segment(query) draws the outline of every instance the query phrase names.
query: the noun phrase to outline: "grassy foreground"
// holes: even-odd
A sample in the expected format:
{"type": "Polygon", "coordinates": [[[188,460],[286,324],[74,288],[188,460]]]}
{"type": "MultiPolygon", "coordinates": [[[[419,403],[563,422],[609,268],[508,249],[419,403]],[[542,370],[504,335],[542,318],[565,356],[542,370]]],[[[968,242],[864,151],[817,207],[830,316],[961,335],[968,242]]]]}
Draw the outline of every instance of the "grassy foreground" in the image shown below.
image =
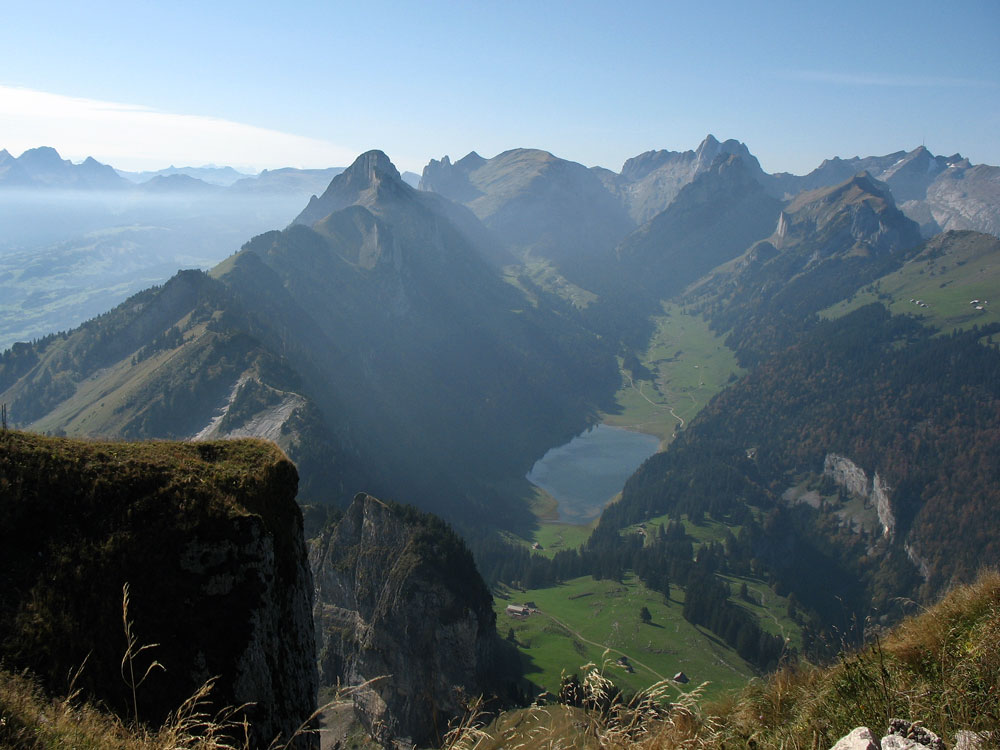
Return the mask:
{"type": "Polygon", "coordinates": [[[918,721],[942,737],[950,748],[959,730],[983,733],[982,748],[1000,748],[1000,573],[984,573],[976,584],[955,589],[938,604],[887,633],[873,633],[869,645],[859,651],[843,654],[833,666],[819,667],[806,664],[786,668],[720,702],[705,705],[695,693],[675,699],[667,711],[663,686],[655,686],[629,703],[600,704],[603,677],[596,671],[589,680],[596,694],[589,710],[537,707],[503,715],[463,747],[486,749],[516,746],[520,741],[533,748],[586,748],[651,750],[662,748],[781,748],[785,750],[828,748],[857,726],[869,726],[877,735],[885,731],[891,717],[918,721]]]}
{"type": "MultiPolygon", "coordinates": [[[[505,713],[484,727],[471,719],[448,736],[446,748],[488,750],[502,747],[630,749],[679,748],[826,748],[861,724],[881,733],[891,716],[920,721],[951,744],[957,730],[993,733],[981,747],[1000,747],[1000,573],[985,573],[976,584],[954,590],[940,603],[872,642],[860,651],[842,655],[837,664],[824,668],[807,665],[784,670],[754,683],[724,702],[704,706],[695,692],[679,696],[659,684],[627,703],[609,699],[608,684],[598,667],[584,678],[581,706],[540,705],[505,713]]],[[[72,748],[156,750],[175,748],[210,750],[221,747],[208,718],[197,716],[197,701],[157,731],[132,728],[88,705],[77,705],[73,699],[46,698],[30,677],[0,671],[0,748],[72,748]]]]}

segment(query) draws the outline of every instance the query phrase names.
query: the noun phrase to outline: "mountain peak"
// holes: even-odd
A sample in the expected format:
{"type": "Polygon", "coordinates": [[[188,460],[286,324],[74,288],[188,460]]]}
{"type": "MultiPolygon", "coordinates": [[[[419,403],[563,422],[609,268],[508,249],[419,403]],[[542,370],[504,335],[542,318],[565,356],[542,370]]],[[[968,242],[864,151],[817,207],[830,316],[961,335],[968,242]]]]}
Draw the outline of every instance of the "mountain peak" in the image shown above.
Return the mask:
{"type": "Polygon", "coordinates": [[[375,149],[361,154],[344,173],[336,179],[341,177],[355,184],[362,183],[372,186],[386,178],[398,180],[402,179],[400,174],[389,158],[383,151],[375,149]]]}
{"type": "Polygon", "coordinates": [[[18,159],[23,163],[35,166],[47,167],[56,166],[64,166],[64,161],[54,147],[43,146],[25,150],[18,159]]]}
{"type": "Polygon", "coordinates": [[[308,205],[292,223],[310,226],[323,219],[332,213],[353,204],[366,203],[376,198],[412,190],[403,180],[399,172],[385,153],[376,149],[363,153],[343,172],[335,176],[321,197],[313,196],[308,205]]]}
{"type": "Polygon", "coordinates": [[[463,158],[456,162],[454,166],[459,167],[468,171],[471,171],[481,166],[486,163],[486,159],[481,156],[475,151],[472,151],[463,158]]]}
{"type": "Polygon", "coordinates": [[[866,170],[862,170],[853,177],[848,183],[848,187],[855,187],[865,192],[874,194],[884,198],[894,203],[891,194],[886,188],[885,184],[877,180],[866,170]]]}

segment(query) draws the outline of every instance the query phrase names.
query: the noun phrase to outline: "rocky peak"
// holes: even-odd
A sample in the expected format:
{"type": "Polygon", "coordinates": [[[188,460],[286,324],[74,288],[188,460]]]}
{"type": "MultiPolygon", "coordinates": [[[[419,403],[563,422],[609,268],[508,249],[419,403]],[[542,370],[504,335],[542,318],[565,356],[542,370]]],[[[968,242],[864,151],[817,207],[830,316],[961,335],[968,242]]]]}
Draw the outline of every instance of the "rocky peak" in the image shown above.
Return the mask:
{"type": "Polygon", "coordinates": [[[756,158],[750,152],[746,145],[734,139],[728,139],[721,143],[710,133],[699,146],[695,153],[695,159],[693,169],[694,174],[709,170],[720,155],[735,155],[741,157],[748,165],[757,167],[757,171],[761,171],[756,158]]]}
{"type": "Polygon", "coordinates": [[[386,154],[380,150],[370,150],[357,158],[352,165],[339,176],[344,181],[348,181],[359,186],[370,186],[384,179],[401,180],[401,176],[386,154]]]}
{"type": "Polygon", "coordinates": [[[432,159],[423,170],[419,186],[421,190],[435,192],[445,196],[454,201],[466,203],[483,194],[470,183],[470,174],[486,164],[488,161],[473,151],[453,164],[447,154],[440,161],[432,159]]]}
{"type": "Polygon", "coordinates": [[[801,194],[785,209],[788,220],[783,237],[772,236],[771,241],[778,247],[807,240],[817,259],[831,255],[847,255],[857,252],[864,254],[884,254],[914,247],[920,242],[919,227],[898,209],[887,186],[875,179],[865,170],[838,185],[801,194]]]}
{"type": "Polygon", "coordinates": [[[743,143],[732,139],[721,142],[709,133],[695,151],[674,152],[670,151],[649,151],[627,160],[615,181],[615,189],[621,197],[633,219],[640,223],[647,221],[666,208],[678,197],[681,190],[701,175],[717,167],[717,160],[732,155],[740,158],[754,180],[764,185],[767,178],[757,160],[743,143]]]}
{"type": "Polygon", "coordinates": [[[351,205],[360,204],[369,204],[381,198],[391,198],[414,190],[402,180],[401,175],[385,153],[379,150],[371,150],[361,155],[343,172],[335,176],[321,197],[313,196],[306,207],[292,223],[310,226],[336,211],[351,205]]]}
{"type": "Polygon", "coordinates": [[[693,158],[695,152],[677,152],[666,150],[651,150],[626,160],[621,170],[620,175],[621,180],[629,182],[638,181],[666,164],[685,158],[693,158]]]}

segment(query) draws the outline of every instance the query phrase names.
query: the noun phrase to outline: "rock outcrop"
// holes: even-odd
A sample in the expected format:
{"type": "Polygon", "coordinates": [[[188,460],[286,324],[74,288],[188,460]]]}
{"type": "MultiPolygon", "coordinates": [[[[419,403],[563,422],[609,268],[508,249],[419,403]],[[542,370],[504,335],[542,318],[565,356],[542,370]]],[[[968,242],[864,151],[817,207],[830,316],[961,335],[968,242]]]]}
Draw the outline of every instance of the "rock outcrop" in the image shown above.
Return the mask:
{"type": "Polygon", "coordinates": [[[876,470],[871,482],[864,470],[848,458],[834,454],[827,454],[824,461],[823,474],[831,479],[849,493],[855,496],[864,498],[876,511],[884,535],[891,540],[894,536],[896,528],[896,520],[891,503],[891,488],[876,470]]]}
{"type": "Polygon", "coordinates": [[[356,714],[374,739],[388,749],[435,741],[446,731],[449,720],[462,715],[472,697],[501,693],[518,675],[504,674],[491,597],[463,543],[441,520],[411,508],[385,503],[365,494],[358,495],[339,523],[327,529],[309,551],[315,582],[315,622],[318,636],[320,684],[352,687],[356,714]]]}
{"type": "MultiPolygon", "coordinates": [[[[886,733],[879,741],[868,727],[858,727],[837,742],[830,750],[945,750],[945,744],[939,736],[919,723],[893,717],[889,722],[886,733]]],[[[961,732],[964,742],[975,742],[979,737],[970,732],[961,732]]],[[[979,747],[975,743],[965,747],[979,747]]],[[[959,742],[956,737],[956,747],[959,742]]]]}
{"type": "Polygon", "coordinates": [[[97,443],[4,432],[0,436],[0,658],[10,668],[31,670],[54,692],[66,692],[68,675],[83,667],[75,686],[130,721],[138,707],[138,719],[156,726],[212,677],[216,679],[205,711],[244,706],[254,746],[267,746],[276,736],[290,737],[315,708],[317,685],[311,605],[312,585],[296,496],[296,467],[273,444],[249,440],[209,443],[97,443]],[[126,640],[123,630],[123,585],[131,590],[127,618],[139,645],[158,644],[133,658],[136,681],[154,659],[162,664],[135,691],[122,677],[126,640]]]}

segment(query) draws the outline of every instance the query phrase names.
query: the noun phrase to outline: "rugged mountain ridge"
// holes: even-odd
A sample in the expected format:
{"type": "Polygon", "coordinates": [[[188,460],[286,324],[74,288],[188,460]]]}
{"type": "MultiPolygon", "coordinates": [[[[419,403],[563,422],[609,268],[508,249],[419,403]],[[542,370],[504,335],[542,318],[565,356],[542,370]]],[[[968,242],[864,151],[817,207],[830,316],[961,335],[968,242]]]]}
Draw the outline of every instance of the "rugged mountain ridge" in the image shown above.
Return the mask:
{"type": "Polygon", "coordinates": [[[66,690],[66,676],[80,670],[75,686],[127,719],[138,705],[139,720],[158,725],[208,680],[216,677],[207,709],[239,705],[249,721],[251,743],[265,747],[278,735],[288,739],[315,708],[317,683],[311,610],[312,578],[308,566],[300,512],[296,503],[296,469],[278,449],[258,441],[143,444],[84,442],[5,431],[0,434],[0,576],[5,594],[0,601],[0,657],[8,668],[32,670],[54,692],[66,690]],[[129,584],[128,619],[140,645],[159,644],[133,657],[137,681],[154,658],[166,667],[153,670],[134,698],[130,687],[121,680],[124,650],[122,589],[129,584]]]}
{"type": "Polygon", "coordinates": [[[472,557],[459,538],[439,520],[413,509],[384,502],[360,493],[339,521],[314,541],[309,555],[315,582],[315,620],[321,685],[352,687],[356,715],[375,739],[388,748],[439,741],[450,721],[463,716],[472,697],[510,695],[520,675],[516,662],[505,662],[496,629],[491,595],[476,570],[472,557]]]}
{"type": "Polygon", "coordinates": [[[744,252],[746,248],[772,231],[782,206],[780,202],[767,194],[756,178],[759,167],[746,162],[741,155],[719,156],[714,163],[681,188],[668,207],[623,240],[617,249],[618,259],[632,286],[643,288],[657,300],[672,296],[713,268],[744,252]]]}
{"type": "Polygon", "coordinates": [[[609,176],[608,184],[622,199],[634,220],[640,224],[647,222],[670,205],[685,186],[702,174],[712,169],[719,156],[738,156],[756,181],[763,182],[765,175],[757,160],[744,143],[731,139],[721,142],[709,133],[696,150],[677,152],[667,150],[649,151],[627,160],[617,175],[609,176]]]}
{"type": "Polygon", "coordinates": [[[121,177],[112,167],[102,164],[91,157],[78,164],[62,159],[53,147],[38,147],[26,151],[15,159],[5,149],[0,160],[0,188],[23,189],[37,188],[46,189],[118,190],[130,189],[133,184],[121,177]]]}
{"type": "Polygon", "coordinates": [[[919,228],[897,208],[889,190],[864,171],[837,186],[799,194],[780,214],[772,235],[755,243],[740,256],[716,269],[686,293],[686,298],[710,317],[716,330],[731,331],[729,343],[746,362],[771,353],[790,343],[811,315],[902,264],[921,244],[919,228]]]}
{"type": "Polygon", "coordinates": [[[920,224],[925,238],[941,231],[967,229],[998,235],[1000,222],[1000,168],[987,165],[973,165],[959,154],[948,156],[933,155],[924,145],[908,152],[900,151],[883,156],[828,159],[810,173],[801,177],[782,173],[769,176],[779,192],[790,198],[803,191],[815,190],[837,184],[862,171],[868,172],[876,179],[887,184],[896,201],[907,216],[920,224]]]}
{"type": "MultiPolygon", "coordinates": [[[[330,503],[364,486],[385,496],[402,496],[449,515],[486,513],[495,496],[488,486],[499,477],[520,476],[554,442],[583,427],[600,394],[613,389],[614,363],[604,344],[575,321],[503,281],[474,242],[475,218],[439,196],[419,193],[404,183],[383,153],[370,152],[333,180],[327,192],[306,210],[319,217],[311,226],[294,222],[287,230],[259,235],[210,274],[187,272],[71,333],[15,348],[0,360],[0,391],[14,421],[47,430],[146,437],[223,436],[261,423],[300,465],[305,496],[330,503]],[[452,457],[463,456],[463,465],[455,468],[452,457]]],[[[511,523],[526,521],[512,509],[511,523]]]]}

